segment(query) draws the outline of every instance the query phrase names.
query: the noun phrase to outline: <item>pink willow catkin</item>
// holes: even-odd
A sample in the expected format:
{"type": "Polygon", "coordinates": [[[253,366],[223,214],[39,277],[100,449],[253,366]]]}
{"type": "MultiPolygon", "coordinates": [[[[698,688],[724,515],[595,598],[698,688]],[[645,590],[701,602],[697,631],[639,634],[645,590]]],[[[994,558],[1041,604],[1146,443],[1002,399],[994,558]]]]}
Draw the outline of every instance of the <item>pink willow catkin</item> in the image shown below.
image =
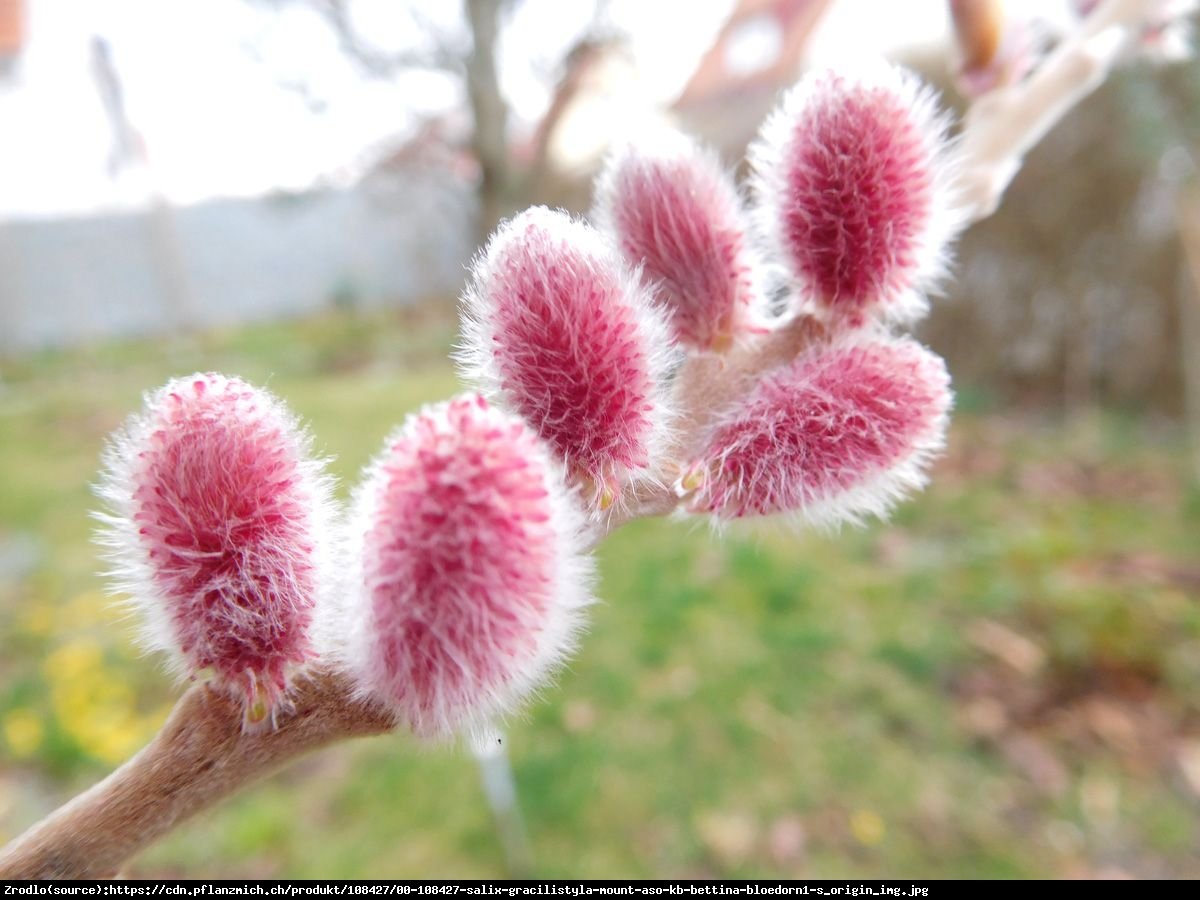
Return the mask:
{"type": "Polygon", "coordinates": [[[593,507],[610,505],[628,480],[647,477],[660,454],[670,416],[666,374],[673,358],[671,337],[661,310],[653,304],[650,294],[599,233],[563,213],[534,207],[502,225],[476,263],[464,305],[464,342],[459,358],[465,377],[478,383],[487,395],[519,414],[589,488],[593,507]]]}
{"type": "Polygon", "coordinates": [[[786,513],[821,527],[888,513],[898,499],[924,483],[927,464],[942,446],[952,399],[944,361],[911,340],[890,337],[882,323],[915,319],[927,309],[922,293],[942,273],[948,241],[960,221],[949,187],[951,161],[945,138],[946,124],[929,91],[904,70],[880,64],[852,74],[819,71],[802,79],[770,117],[751,153],[759,233],[791,274],[802,301],[798,315],[817,315],[825,333],[796,359],[766,372],[745,396],[717,415],[676,485],[688,510],[725,519],[786,513]]]}
{"type": "Polygon", "coordinates": [[[691,511],[711,513],[721,519],[794,512],[812,524],[826,526],[886,513],[902,495],[924,483],[924,467],[941,447],[951,402],[949,379],[942,360],[911,340],[861,336],[810,349],[791,363],[765,376],[746,399],[715,425],[689,472],[698,489],[687,501],[691,511]]]}
{"type": "Polygon", "coordinates": [[[478,395],[464,395],[413,415],[388,442],[357,493],[354,538],[359,547],[351,620],[356,623],[348,659],[366,693],[387,706],[417,735],[442,738],[464,730],[478,735],[540,685],[574,645],[583,607],[590,603],[591,563],[582,548],[584,520],[563,482],[561,469],[534,433],[519,418],[495,408],[478,395]]]}
{"type": "Polygon", "coordinates": [[[217,680],[243,698],[251,725],[273,713],[286,688],[290,669],[314,656],[312,629],[318,601],[327,584],[326,542],[329,484],[319,463],[310,459],[308,438],[276,398],[237,379],[209,373],[174,380],[147,399],[143,413],[131,418],[108,446],[100,491],[113,512],[100,516],[119,585],[142,611],[145,641],[154,648],[166,650],[189,677],[211,669],[217,680]]]}
{"type": "Polygon", "coordinates": [[[788,93],[765,124],[750,152],[757,222],[775,257],[786,266],[802,292],[834,325],[862,325],[870,315],[907,322],[926,313],[923,292],[934,286],[946,268],[946,246],[960,224],[951,196],[952,162],[946,139],[948,119],[938,111],[933,92],[902,68],[880,64],[852,73],[824,71],[808,75],[788,93]]]}
{"type": "Polygon", "coordinates": [[[603,231],[612,235],[625,257],[659,291],[670,314],[675,336],[682,344],[700,350],[723,350],[738,336],[762,329],[762,293],[758,284],[758,267],[747,232],[744,211],[735,185],[716,157],[681,134],[667,132],[649,140],[629,144],[611,155],[597,181],[594,217],[603,231]]]}
{"type": "Polygon", "coordinates": [[[955,218],[944,191],[943,121],[912,76],[888,68],[857,79],[825,73],[806,78],[771,119],[754,154],[760,229],[823,319],[822,337],[796,359],[768,371],[726,410],[692,410],[710,421],[690,459],[673,458],[672,406],[680,353],[671,332],[698,354],[723,349],[731,339],[787,324],[757,322],[759,262],[751,252],[735,190],[715,161],[685,141],[666,154],[628,152],[612,161],[598,205],[633,266],[603,234],[564,214],[534,207],[503,225],[476,262],[464,305],[463,370],[501,405],[471,394],[422,410],[390,439],[357,494],[341,608],[325,602],[328,484],[307,454],[307,440],[275,399],[235,379],[203,374],[173,382],[151,398],[110,447],[103,491],[116,512],[106,519],[119,573],[145,611],[150,642],[173,651],[189,675],[208,669],[244,698],[252,723],[274,712],[292,668],[317,655],[313,623],[341,628],[331,641],[360,688],[419,735],[480,734],[540,685],[573,645],[590,595],[591,563],[584,550],[589,517],[636,486],[661,491],[660,473],[677,471],[684,509],[722,519],[791,512],[820,525],[885,513],[905,490],[922,484],[924,467],[941,443],[951,399],[943,362],[911,340],[889,337],[878,322],[922,311],[918,293],[938,272],[955,218]],[[671,316],[654,300],[661,291],[671,316]]]}

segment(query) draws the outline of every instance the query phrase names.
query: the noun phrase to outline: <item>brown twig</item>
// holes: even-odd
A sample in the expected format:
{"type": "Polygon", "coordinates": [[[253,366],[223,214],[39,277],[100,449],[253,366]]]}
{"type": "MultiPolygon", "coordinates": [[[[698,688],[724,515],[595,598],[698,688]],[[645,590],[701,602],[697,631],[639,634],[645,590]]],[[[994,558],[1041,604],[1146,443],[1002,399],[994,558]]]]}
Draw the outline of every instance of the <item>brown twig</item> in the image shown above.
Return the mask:
{"type": "Polygon", "coordinates": [[[180,699],[161,731],[140,753],[86,792],[73,799],[0,851],[0,879],[90,879],[114,877],[127,860],[182,822],[305,753],[344,739],[386,733],[395,726],[391,717],[379,709],[354,699],[350,682],[341,674],[317,671],[298,680],[292,696],[293,711],[280,717],[274,730],[246,734],[242,728],[242,706],[231,697],[204,684],[193,687],[180,699]]]}
{"type": "Polygon", "coordinates": [[[960,195],[970,223],[989,217],[996,209],[1009,185],[1020,169],[1025,156],[1069,111],[1103,82],[1115,64],[1137,40],[1150,20],[1152,5],[1144,0],[1106,0],[1063,40],[1026,80],[986,93],[973,102],[965,117],[961,140],[960,195]]]}
{"type": "Polygon", "coordinates": [[[1002,43],[1004,20],[1004,0],[950,0],[951,19],[963,71],[976,71],[985,69],[993,63],[1002,43]]]}

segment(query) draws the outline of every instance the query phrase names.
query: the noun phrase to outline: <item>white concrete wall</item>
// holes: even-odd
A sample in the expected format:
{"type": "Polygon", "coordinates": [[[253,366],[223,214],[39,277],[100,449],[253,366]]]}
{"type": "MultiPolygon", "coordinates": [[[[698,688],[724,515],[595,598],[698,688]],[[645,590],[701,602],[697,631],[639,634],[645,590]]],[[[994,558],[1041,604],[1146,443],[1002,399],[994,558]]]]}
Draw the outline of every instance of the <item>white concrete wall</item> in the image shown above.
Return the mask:
{"type": "Polygon", "coordinates": [[[457,294],[474,244],[470,195],[462,187],[437,186],[428,178],[413,177],[384,191],[365,188],[253,199],[219,200],[172,211],[165,229],[153,212],[111,213],[68,219],[0,222],[0,351],[9,353],[41,347],[70,345],[106,337],[159,334],[192,324],[202,327],[302,314],[327,307],[338,294],[367,306],[408,303],[432,296],[457,294]]]}

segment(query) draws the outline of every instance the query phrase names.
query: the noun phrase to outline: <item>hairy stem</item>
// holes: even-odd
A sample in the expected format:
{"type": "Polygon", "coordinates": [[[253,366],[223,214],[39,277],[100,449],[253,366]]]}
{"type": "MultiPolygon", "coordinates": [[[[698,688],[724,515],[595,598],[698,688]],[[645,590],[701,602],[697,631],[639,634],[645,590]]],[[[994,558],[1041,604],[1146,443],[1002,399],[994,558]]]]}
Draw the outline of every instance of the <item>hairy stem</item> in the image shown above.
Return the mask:
{"type": "Polygon", "coordinates": [[[304,754],[342,739],[386,733],[395,726],[388,713],[354,699],[349,681],[341,674],[320,670],[298,680],[292,695],[293,711],[280,716],[275,729],[252,734],[242,730],[242,706],[231,697],[205,684],[194,686],[181,698],[158,735],[137,755],[92,788],[73,799],[0,851],[0,879],[89,879],[114,877],[126,861],[188,818],[220,802],[244,786],[271,773],[304,754]]]}
{"type": "Polygon", "coordinates": [[[1148,25],[1151,4],[1143,0],[1107,0],[1082,23],[1076,32],[1065,38],[1025,81],[987,93],[974,102],[967,113],[962,134],[959,188],[971,222],[980,221],[995,212],[1007,188],[1020,169],[1026,154],[1076,105],[1102,83],[1118,59],[1148,25]]]}

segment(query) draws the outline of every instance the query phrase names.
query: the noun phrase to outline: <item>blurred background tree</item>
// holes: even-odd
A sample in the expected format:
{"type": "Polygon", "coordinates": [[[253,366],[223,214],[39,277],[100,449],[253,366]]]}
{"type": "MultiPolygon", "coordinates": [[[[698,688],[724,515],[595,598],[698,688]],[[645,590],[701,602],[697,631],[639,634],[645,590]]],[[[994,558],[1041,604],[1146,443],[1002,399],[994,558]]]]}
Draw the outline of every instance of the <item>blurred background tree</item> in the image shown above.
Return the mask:
{"type": "MultiPolygon", "coordinates": [[[[606,3],[598,0],[585,24],[561,48],[543,47],[548,56],[540,61],[541,75],[551,82],[549,106],[526,146],[515,147],[509,128],[509,102],[502,90],[497,57],[502,28],[518,4],[513,0],[470,0],[462,5],[461,15],[440,23],[415,4],[406,9],[416,27],[414,45],[388,49],[373,43],[373,35],[362,31],[356,19],[353,0],[253,0],[276,8],[289,4],[305,4],[320,14],[336,37],[339,48],[369,78],[386,80],[411,70],[447,75],[456,81],[471,113],[464,144],[477,166],[477,239],[481,244],[502,219],[528,204],[528,198],[539,194],[546,171],[548,149],[561,115],[568,108],[580,86],[582,73],[615,37],[605,15],[606,3]]],[[[436,115],[419,127],[421,131],[435,127],[436,115]]]]}

